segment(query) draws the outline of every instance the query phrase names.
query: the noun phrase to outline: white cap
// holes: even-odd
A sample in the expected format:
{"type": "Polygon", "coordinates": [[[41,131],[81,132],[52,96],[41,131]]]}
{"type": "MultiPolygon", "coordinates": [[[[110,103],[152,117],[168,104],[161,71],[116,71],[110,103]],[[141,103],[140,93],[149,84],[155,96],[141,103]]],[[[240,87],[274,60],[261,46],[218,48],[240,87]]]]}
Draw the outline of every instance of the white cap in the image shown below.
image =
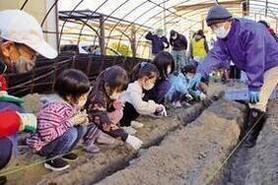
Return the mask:
{"type": "Polygon", "coordinates": [[[36,19],[30,15],[23,11],[19,10],[5,10],[0,12],[0,37],[6,40],[13,41],[13,42],[25,44],[43,56],[50,59],[57,57],[57,51],[52,48],[44,39],[42,29],[40,25],[36,19]]]}

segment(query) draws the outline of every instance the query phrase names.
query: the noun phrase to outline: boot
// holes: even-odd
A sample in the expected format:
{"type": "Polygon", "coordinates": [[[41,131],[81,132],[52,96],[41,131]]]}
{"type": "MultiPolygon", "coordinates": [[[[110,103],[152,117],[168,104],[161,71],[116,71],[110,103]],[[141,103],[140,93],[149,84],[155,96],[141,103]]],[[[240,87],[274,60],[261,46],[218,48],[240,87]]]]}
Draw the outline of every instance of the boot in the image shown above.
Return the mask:
{"type": "Polygon", "coordinates": [[[7,183],[7,177],[5,176],[0,176],[0,185],[3,185],[7,183]]]}
{"type": "Polygon", "coordinates": [[[266,120],[266,113],[257,109],[250,109],[249,112],[248,118],[246,126],[247,126],[247,132],[252,128],[254,124],[256,124],[254,128],[251,131],[247,137],[245,141],[244,147],[251,148],[255,146],[256,144],[257,137],[259,136],[260,131],[261,131],[266,120]]]}

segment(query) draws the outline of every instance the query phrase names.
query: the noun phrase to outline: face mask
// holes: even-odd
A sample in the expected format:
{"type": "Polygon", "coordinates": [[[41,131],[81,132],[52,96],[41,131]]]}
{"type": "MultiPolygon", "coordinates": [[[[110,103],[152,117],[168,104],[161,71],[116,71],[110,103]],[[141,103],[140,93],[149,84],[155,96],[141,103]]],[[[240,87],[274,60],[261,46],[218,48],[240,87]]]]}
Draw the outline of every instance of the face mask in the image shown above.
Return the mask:
{"type": "Polygon", "coordinates": [[[186,76],[187,79],[190,80],[192,79],[194,75],[189,73],[187,73],[186,76]]]}
{"type": "Polygon", "coordinates": [[[15,64],[15,68],[17,73],[25,73],[32,70],[33,69],[35,65],[35,61],[30,61],[26,62],[26,60],[24,60],[21,56],[18,61],[15,64]]]}
{"type": "Polygon", "coordinates": [[[230,30],[230,27],[227,31],[224,27],[225,26],[221,26],[221,27],[215,29],[214,32],[218,38],[222,39],[226,38],[230,30]]]}
{"type": "Polygon", "coordinates": [[[167,74],[170,74],[171,72],[171,67],[169,67],[171,66],[167,67],[167,74]]]}
{"type": "Polygon", "coordinates": [[[121,93],[114,93],[109,97],[113,100],[118,100],[121,95],[121,93]]]}
{"type": "Polygon", "coordinates": [[[145,83],[143,86],[144,89],[147,90],[151,90],[154,86],[156,84],[152,83],[145,83]]]}
{"type": "Polygon", "coordinates": [[[177,34],[174,34],[172,37],[172,39],[175,39],[173,40],[177,39],[177,34]]]}

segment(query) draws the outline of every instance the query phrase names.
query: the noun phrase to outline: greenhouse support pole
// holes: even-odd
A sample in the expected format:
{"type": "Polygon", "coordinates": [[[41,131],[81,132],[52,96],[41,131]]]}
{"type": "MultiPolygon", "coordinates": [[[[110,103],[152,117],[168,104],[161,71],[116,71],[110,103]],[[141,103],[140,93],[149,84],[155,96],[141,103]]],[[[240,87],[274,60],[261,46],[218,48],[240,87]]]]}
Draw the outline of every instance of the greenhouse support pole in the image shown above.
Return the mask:
{"type": "Polygon", "coordinates": [[[99,22],[100,30],[99,44],[101,53],[101,55],[106,55],[105,46],[105,31],[104,24],[104,20],[103,16],[100,16],[99,22]]]}
{"type": "Polygon", "coordinates": [[[136,27],[132,26],[131,31],[131,40],[130,41],[131,43],[132,57],[136,57],[136,33],[135,28],[136,27]]]}
{"type": "Polygon", "coordinates": [[[243,2],[242,6],[243,16],[248,16],[249,14],[249,0],[245,0],[247,1],[243,2]]]}
{"type": "MultiPolygon", "coordinates": [[[[203,32],[205,28],[205,19],[202,19],[202,23],[201,21],[202,27],[203,32]]],[[[202,18],[203,18],[203,17],[202,16],[202,18]]]]}

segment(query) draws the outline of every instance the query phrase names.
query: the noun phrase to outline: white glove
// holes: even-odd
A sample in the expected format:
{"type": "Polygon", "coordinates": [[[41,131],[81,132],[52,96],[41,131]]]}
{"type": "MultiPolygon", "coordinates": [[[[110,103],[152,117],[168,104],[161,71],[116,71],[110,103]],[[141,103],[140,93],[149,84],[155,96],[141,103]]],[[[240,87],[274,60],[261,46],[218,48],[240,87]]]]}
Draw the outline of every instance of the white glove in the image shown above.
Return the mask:
{"type": "Polygon", "coordinates": [[[200,96],[200,100],[202,100],[206,99],[207,96],[203,93],[201,93],[200,96]]]}
{"type": "Polygon", "coordinates": [[[136,150],[137,150],[142,146],[143,142],[138,138],[134,136],[130,135],[129,134],[126,140],[126,144],[127,143],[136,150]]]}
{"type": "Polygon", "coordinates": [[[161,115],[167,117],[168,116],[167,113],[166,109],[162,104],[163,108],[163,111],[162,109],[161,115]]]}
{"type": "Polygon", "coordinates": [[[190,101],[194,99],[192,96],[193,95],[190,95],[189,93],[184,96],[190,101]]]}
{"type": "Polygon", "coordinates": [[[165,107],[162,105],[158,105],[157,109],[156,110],[155,115],[160,116],[165,116],[166,117],[167,116],[167,112],[165,107]]]}

